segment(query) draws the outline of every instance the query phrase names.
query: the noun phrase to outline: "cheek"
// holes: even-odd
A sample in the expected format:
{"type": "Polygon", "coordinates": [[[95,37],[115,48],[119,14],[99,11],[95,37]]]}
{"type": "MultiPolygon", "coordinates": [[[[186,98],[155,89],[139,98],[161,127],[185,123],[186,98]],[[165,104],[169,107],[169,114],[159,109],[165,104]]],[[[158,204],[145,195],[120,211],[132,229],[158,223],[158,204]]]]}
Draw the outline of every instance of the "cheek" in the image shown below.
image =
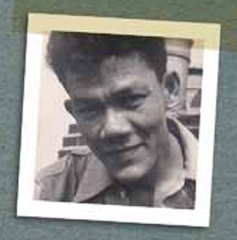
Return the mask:
{"type": "Polygon", "coordinates": [[[154,97],[147,100],[147,101],[141,109],[137,113],[136,117],[138,125],[139,125],[144,128],[150,129],[151,128],[157,127],[157,125],[161,124],[165,121],[166,117],[166,113],[165,112],[163,99],[158,99],[155,95],[154,97]]]}
{"type": "Polygon", "coordinates": [[[133,119],[130,121],[133,122],[133,123],[136,134],[140,136],[147,144],[150,147],[160,145],[156,142],[162,141],[162,139],[166,134],[166,115],[163,102],[162,99],[157,99],[157,96],[154,96],[154,98],[150,98],[143,107],[138,112],[133,115],[133,119]]]}

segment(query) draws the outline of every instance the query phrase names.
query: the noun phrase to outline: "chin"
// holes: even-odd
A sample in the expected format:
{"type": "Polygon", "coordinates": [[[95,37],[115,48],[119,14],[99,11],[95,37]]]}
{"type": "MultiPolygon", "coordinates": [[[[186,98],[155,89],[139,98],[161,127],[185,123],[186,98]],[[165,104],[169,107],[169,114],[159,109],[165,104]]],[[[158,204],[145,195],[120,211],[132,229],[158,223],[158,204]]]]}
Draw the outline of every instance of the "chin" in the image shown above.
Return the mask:
{"type": "Polygon", "coordinates": [[[146,169],[141,169],[137,167],[131,167],[127,168],[120,171],[113,175],[115,179],[123,184],[135,184],[142,181],[145,177],[147,175],[147,171],[144,170],[146,169]]]}

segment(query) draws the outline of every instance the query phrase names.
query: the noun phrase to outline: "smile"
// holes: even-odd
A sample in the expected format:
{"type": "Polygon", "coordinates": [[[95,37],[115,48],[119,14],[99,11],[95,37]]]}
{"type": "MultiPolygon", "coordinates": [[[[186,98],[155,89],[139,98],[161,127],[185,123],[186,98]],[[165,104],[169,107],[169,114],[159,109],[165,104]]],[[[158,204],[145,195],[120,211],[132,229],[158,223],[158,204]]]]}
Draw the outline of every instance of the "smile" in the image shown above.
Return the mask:
{"type": "Polygon", "coordinates": [[[106,156],[110,156],[111,157],[117,155],[115,156],[121,155],[128,154],[132,153],[136,151],[142,146],[144,145],[140,143],[141,144],[137,144],[135,145],[122,147],[110,150],[105,153],[106,156]]]}

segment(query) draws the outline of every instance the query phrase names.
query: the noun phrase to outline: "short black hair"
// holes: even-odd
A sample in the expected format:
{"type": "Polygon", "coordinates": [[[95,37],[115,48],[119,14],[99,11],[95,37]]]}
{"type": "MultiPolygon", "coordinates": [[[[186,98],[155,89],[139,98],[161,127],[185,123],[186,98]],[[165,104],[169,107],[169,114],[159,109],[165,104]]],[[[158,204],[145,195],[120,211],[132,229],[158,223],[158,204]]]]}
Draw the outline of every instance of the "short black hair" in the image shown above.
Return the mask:
{"type": "Polygon", "coordinates": [[[78,71],[90,71],[90,70],[94,63],[99,63],[108,56],[123,56],[128,54],[137,53],[145,60],[147,65],[155,71],[159,81],[161,82],[166,71],[167,53],[166,54],[165,42],[163,38],[126,35],[97,34],[70,32],[63,32],[53,31],[50,35],[47,47],[47,53],[46,60],[56,74],[63,86],[66,87],[66,79],[65,74],[67,70],[75,69],[78,71]]]}

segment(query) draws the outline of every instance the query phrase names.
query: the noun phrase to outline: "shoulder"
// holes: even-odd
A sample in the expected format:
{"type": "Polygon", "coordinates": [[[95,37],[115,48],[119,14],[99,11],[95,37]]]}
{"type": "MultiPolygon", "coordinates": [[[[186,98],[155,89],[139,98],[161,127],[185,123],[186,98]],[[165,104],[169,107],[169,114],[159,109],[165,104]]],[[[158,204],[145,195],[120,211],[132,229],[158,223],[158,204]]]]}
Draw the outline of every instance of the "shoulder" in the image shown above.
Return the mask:
{"type": "Polygon", "coordinates": [[[175,136],[179,143],[181,148],[184,159],[184,166],[186,174],[187,179],[196,179],[197,160],[198,152],[198,141],[194,135],[190,132],[190,130],[179,121],[178,120],[173,118],[172,118],[167,119],[167,120],[169,131],[175,136]]]}
{"type": "Polygon", "coordinates": [[[36,177],[35,182],[35,199],[45,200],[52,201],[60,201],[69,200],[73,195],[81,175],[83,175],[87,164],[90,160],[92,154],[88,152],[82,152],[80,153],[71,153],[58,160],[54,163],[46,167],[39,171],[36,177]]]}
{"type": "Polygon", "coordinates": [[[70,170],[71,167],[82,167],[82,166],[84,162],[88,157],[88,155],[82,155],[68,154],[62,158],[58,159],[57,161],[50,165],[46,167],[45,167],[38,172],[36,179],[37,182],[41,182],[45,180],[46,179],[59,176],[66,172],[70,170]]]}
{"type": "Polygon", "coordinates": [[[183,209],[193,209],[195,208],[196,188],[196,184],[195,180],[190,179],[186,179],[184,184],[182,188],[177,192],[170,196],[165,200],[165,204],[167,207],[183,209]]]}

